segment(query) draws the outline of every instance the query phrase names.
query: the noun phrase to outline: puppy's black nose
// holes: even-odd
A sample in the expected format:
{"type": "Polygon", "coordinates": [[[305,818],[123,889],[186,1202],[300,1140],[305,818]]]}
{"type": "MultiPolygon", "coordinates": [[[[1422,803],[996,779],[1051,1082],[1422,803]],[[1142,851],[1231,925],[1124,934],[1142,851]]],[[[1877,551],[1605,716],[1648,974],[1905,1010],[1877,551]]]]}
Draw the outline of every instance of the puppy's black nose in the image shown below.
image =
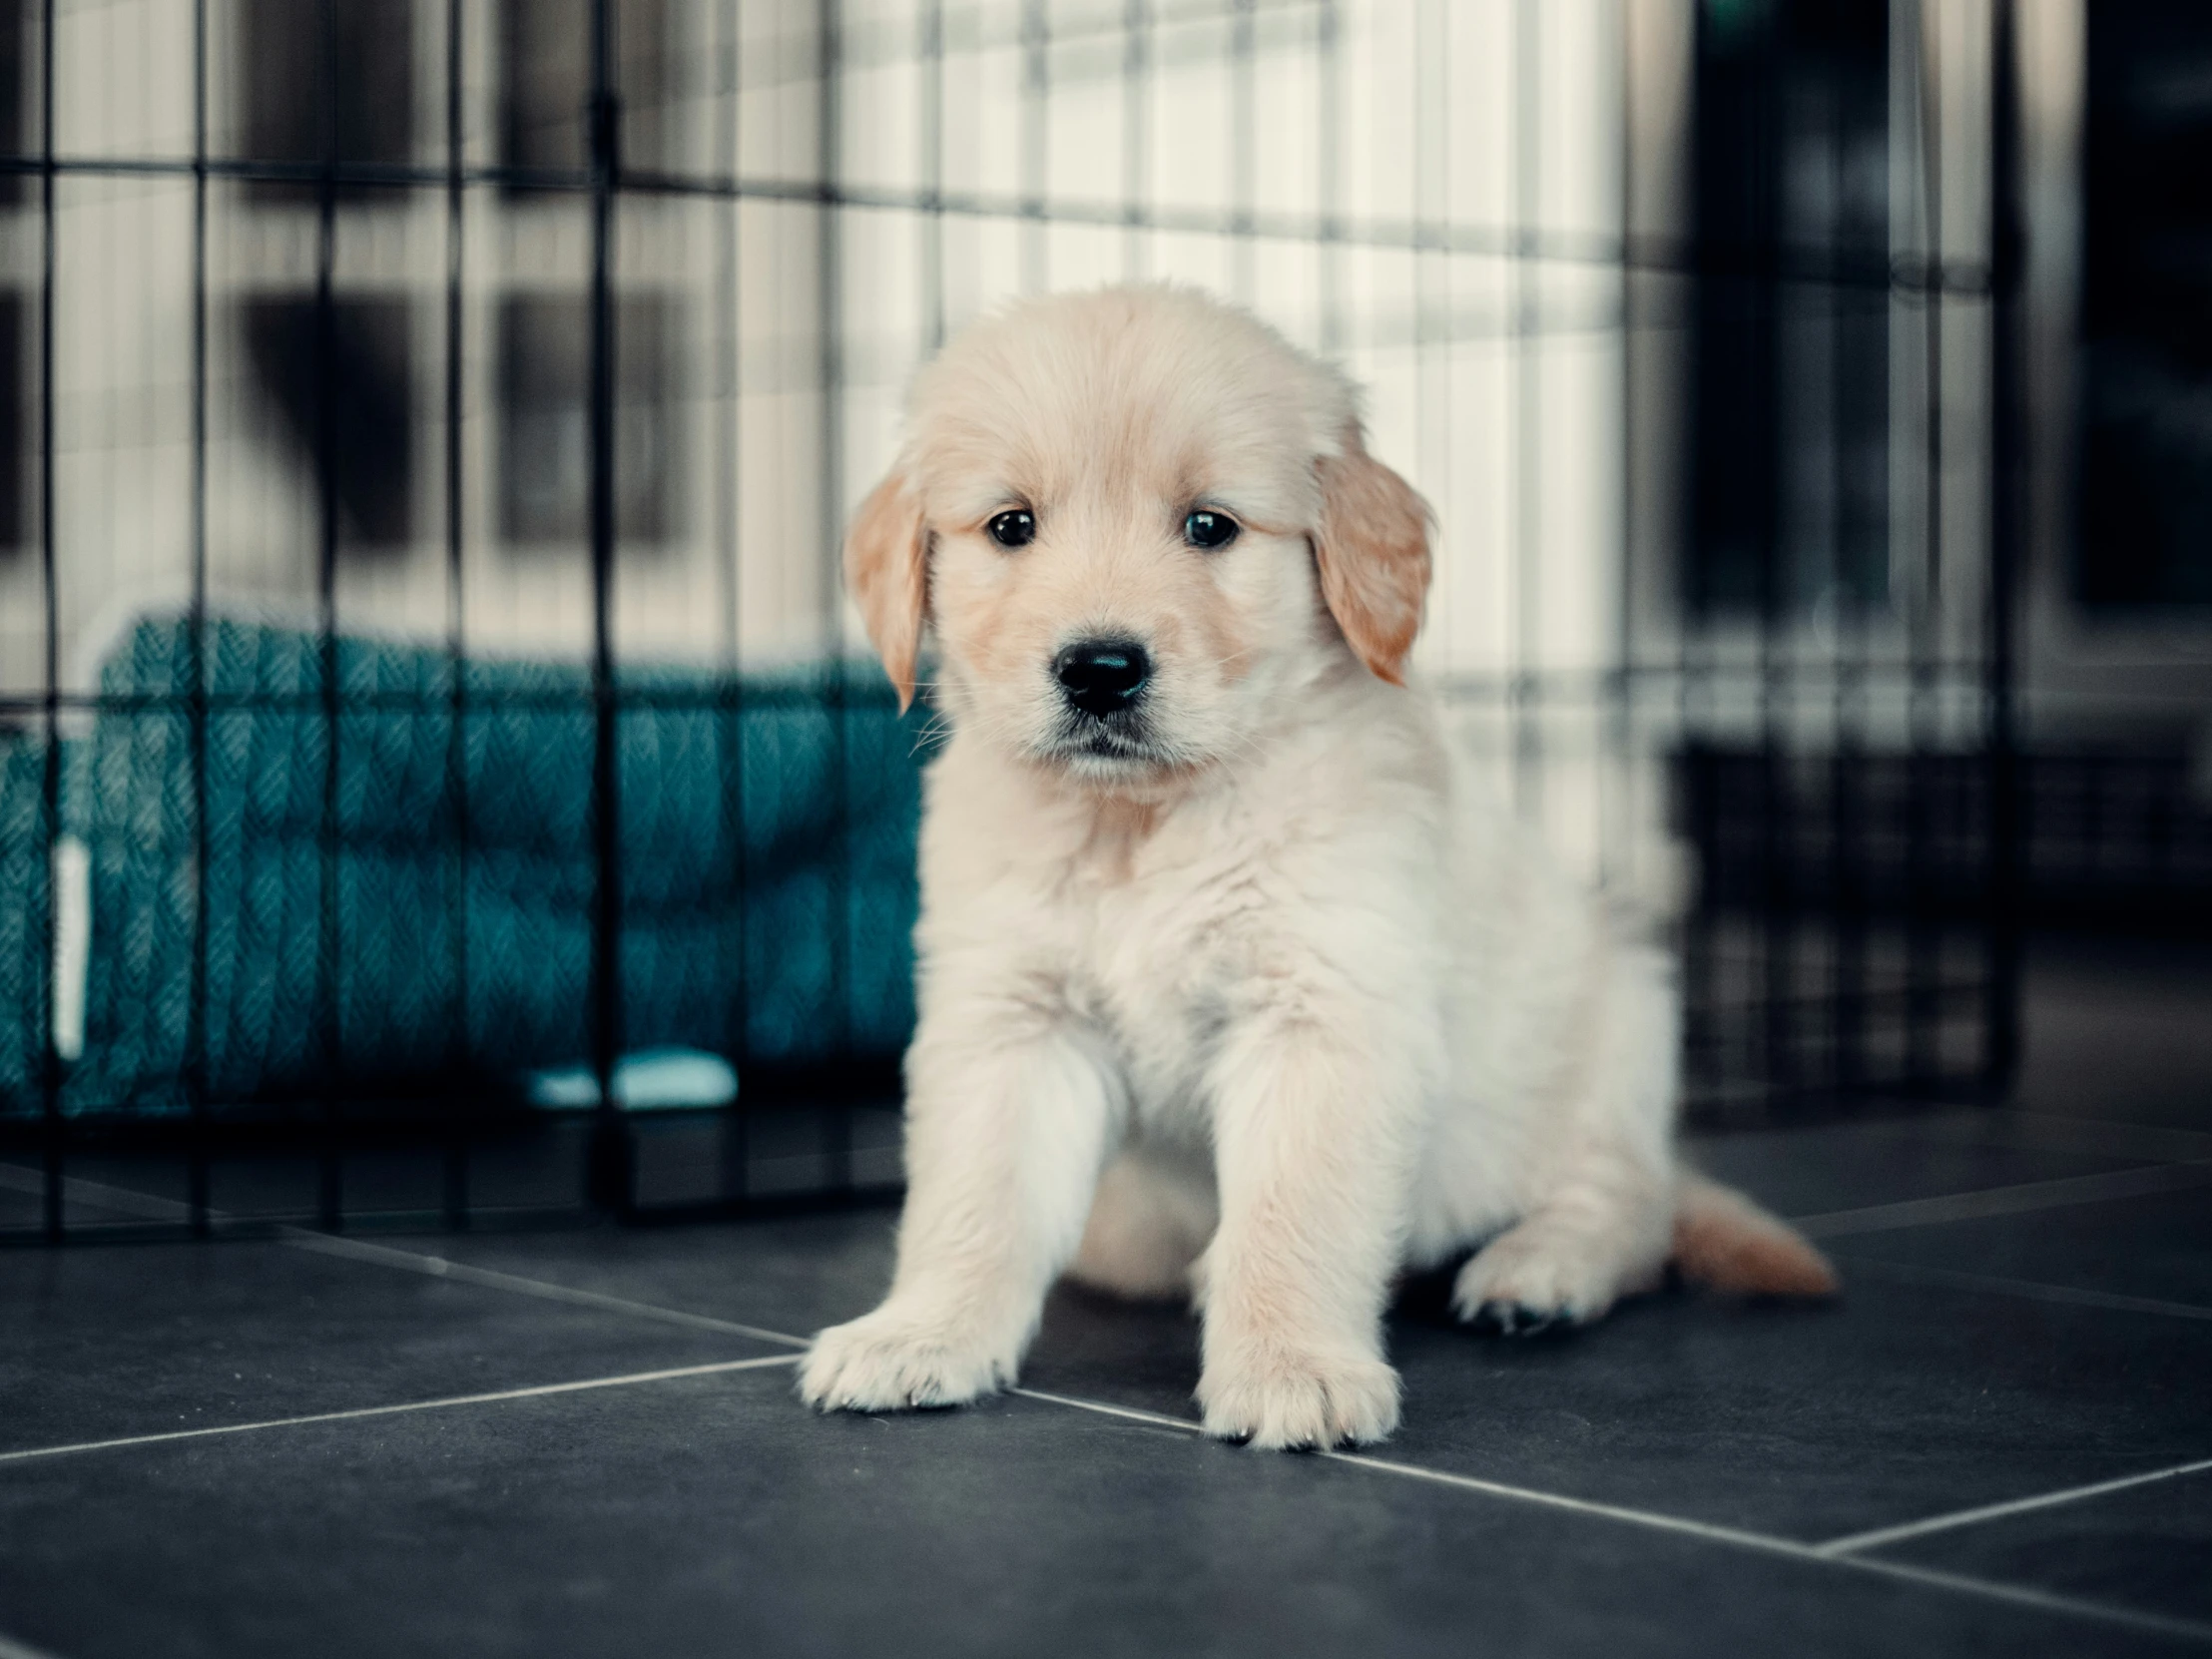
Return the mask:
{"type": "Polygon", "coordinates": [[[1150,664],[1145,650],[1133,640],[1091,639],[1076,642],[1060,652],[1054,662],[1054,673],[1068,702],[1079,712],[1100,719],[1132,705],[1149,678],[1150,664]]]}

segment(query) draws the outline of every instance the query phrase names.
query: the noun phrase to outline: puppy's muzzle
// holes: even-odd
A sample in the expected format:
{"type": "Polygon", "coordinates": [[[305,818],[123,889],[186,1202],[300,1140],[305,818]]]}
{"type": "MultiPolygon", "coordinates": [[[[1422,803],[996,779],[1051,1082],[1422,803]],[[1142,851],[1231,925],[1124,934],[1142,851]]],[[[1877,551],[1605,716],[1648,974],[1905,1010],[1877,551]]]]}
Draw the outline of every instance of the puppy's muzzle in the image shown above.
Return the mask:
{"type": "Polygon", "coordinates": [[[1133,708],[1143,693],[1151,675],[1150,659],[1141,644],[1125,639],[1086,639],[1067,646],[1054,658],[1053,671],[1065,702],[1078,713],[1099,721],[1133,708]]]}

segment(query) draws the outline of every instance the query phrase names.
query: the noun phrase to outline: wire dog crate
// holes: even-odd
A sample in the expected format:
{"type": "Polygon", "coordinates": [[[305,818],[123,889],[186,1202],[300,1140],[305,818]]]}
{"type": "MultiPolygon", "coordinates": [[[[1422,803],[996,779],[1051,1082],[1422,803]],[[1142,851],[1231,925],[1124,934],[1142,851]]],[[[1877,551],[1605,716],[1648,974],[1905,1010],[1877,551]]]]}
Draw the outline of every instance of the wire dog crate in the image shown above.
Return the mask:
{"type": "Polygon", "coordinates": [[[1689,1011],[1689,1111],[1704,1122],[1992,1089],[2013,1064],[2019,842],[2010,638],[2016,522],[2016,73],[2007,0],[42,0],[0,21],[0,91],[11,98],[0,365],[0,1148],[6,1237],[25,1239],[687,1215],[853,1197],[896,1185],[896,1061],[906,1032],[918,725],[899,719],[837,592],[836,527],[890,453],[904,378],[962,320],[1007,294],[1121,278],[1193,280],[1242,300],[1370,385],[1375,446],[1425,490],[1444,529],[1420,656],[1468,753],[1593,880],[1679,915],[1689,1011]]]}

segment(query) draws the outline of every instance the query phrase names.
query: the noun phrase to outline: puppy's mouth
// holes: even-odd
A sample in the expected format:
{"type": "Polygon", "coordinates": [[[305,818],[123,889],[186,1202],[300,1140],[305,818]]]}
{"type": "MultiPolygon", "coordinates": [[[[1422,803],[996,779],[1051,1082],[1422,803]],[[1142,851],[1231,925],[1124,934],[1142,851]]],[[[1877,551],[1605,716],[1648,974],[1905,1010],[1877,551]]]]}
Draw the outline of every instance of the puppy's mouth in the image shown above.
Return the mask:
{"type": "Polygon", "coordinates": [[[1042,748],[1042,758],[1080,772],[1113,773],[1153,769],[1169,763],[1172,758],[1149,731],[1143,717],[1132,712],[1115,714],[1102,718],[1075,716],[1065,721],[1042,748]]]}

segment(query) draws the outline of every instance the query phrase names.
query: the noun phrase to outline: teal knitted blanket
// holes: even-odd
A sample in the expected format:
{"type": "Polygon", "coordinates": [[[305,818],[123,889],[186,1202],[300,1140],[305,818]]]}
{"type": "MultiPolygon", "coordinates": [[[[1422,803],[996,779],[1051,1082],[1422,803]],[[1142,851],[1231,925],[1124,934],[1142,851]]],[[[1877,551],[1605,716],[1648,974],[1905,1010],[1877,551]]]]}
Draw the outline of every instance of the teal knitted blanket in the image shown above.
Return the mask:
{"type": "MultiPolygon", "coordinates": [[[[365,1098],[573,1063],[589,1056],[595,716],[588,673],[577,665],[468,661],[458,671],[444,652],[349,637],[334,641],[335,757],[325,708],[323,643],[313,634],[221,620],[205,628],[205,763],[196,763],[191,714],[193,635],[182,619],[142,622],[103,670],[101,710],[64,756],[61,825],[89,848],[91,929],[81,1056],[67,1067],[60,1096],[67,1111],[181,1111],[194,1058],[196,910],[205,891],[202,1069],[218,1110],[336,1088],[365,1098]],[[197,870],[199,771],[204,770],[206,871],[197,870]]],[[[920,720],[899,715],[876,674],[834,664],[740,680],[672,668],[624,669],[618,687],[622,1047],[682,1045],[728,1056],[739,1069],[887,1061],[909,1034],[920,720]]],[[[35,1110],[41,1097],[48,863],[40,744],[0,744],[0,1114],[35,1110]]]]}

